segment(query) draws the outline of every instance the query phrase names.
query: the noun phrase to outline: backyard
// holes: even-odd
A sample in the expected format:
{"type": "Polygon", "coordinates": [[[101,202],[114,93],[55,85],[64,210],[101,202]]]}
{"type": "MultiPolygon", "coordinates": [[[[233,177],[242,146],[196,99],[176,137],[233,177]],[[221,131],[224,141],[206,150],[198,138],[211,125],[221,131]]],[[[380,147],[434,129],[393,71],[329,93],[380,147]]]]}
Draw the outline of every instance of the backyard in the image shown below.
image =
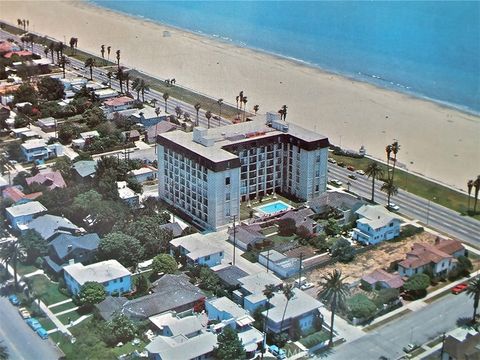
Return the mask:
{"type": "Polygon", "coordinates": [[[36,275],[28,278],[29,286],[32,292],[42,300],[45,304],[50,305],[69,299],[67,296],[59,292],[57,284],[50,281],[46,276],[42,275],[36,275]]]}
{"type": "Polygon", "coordinates": [[[296,239],[297,235],[287,236],[281,236],[277,234],[268,237],[266,238],[272,242],[270,246],[265,246],[260,249],[255,247],[250,250],[243,253],[241,256],[252,262],[258,262],[258,255],[262,252],[268,250],[280,248],[284,246],[290,245],[294,245],[297,243],[296,239]]]}

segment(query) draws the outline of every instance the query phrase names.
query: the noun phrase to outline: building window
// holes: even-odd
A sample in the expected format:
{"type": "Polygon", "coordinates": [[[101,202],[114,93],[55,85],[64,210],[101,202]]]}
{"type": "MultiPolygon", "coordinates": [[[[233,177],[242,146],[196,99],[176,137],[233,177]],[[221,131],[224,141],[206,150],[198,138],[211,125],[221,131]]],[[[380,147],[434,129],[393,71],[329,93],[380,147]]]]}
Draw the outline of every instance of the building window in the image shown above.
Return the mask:
{"type": "Polygon", "coordinates": [[[228,191],[226,194],[226,201],[230,201],[230,194],[228,191]]]}
{"type": "Polygon", "coordinates": [[[208,255],[209,256],[205,256],[204,259],[205,261],[209,261],[210,260],[210,256],[208,255]]]}
{"type": "Polygon", "coordinates": [[[225,185],[230,185],[230,177],[226,177],[225,180],[225,185]]]}

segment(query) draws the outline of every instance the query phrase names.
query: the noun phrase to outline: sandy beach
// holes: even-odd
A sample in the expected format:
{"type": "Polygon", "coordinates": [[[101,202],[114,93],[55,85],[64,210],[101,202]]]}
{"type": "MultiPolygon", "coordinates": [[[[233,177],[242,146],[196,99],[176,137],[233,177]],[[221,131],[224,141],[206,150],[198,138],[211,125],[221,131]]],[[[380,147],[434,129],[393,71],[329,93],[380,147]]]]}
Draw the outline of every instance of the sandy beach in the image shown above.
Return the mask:
{"type": "Polygon", "coordinates": [[[401,143],[399,162],[411,170],[455,187],[465,190],[467,180],[475,178],[480,172],[480,118],[426,101],[331,74],[295,62],[213,40],[209,38],[98,8],[80,1],[0,1],[0,18],[15,24],[17,18],[29,19],[31,30],[49,35],[60,40],[69,40],[72,35],[79,39],[78,47],[100,56],[100,45],[112,46],[112,58],[116,49],[121,50],[123,64],[163,78],[176,78],[177,83],[217,98],[222,98],[231,103],[235,103],[235,97],[241,89],[248,97],[248,108],[260,104],[260,112],[277,110],[284,104],[288,105],[288,120],[328,136],[331,142],[346,148],[358,150],[362,144],[366,147],[367,153],[377,158],[384,159],[384,147],[395,139],[401,143]],[[163,36],[168,29],[170,36],[163,36]]]}

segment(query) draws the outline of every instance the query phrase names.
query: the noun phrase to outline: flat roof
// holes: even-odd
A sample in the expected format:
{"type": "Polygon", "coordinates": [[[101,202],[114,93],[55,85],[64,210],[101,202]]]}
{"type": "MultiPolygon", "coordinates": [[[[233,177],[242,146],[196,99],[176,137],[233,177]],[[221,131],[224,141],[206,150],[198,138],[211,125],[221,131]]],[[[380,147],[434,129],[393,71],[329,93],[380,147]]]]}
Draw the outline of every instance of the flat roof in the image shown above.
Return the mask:
{"type": "Polygon", "coordinates": [[[146,350],[150,353],[159,355],[162,360],[188,360],[196,358],[208,353],[212,352],[217,344],[217,336],[211,332],[207,332],[191,338],[180,335],[170,337],[158,336],[146,346],[146,350]]]}
{"type": "Polygon", "coordinates": [[[47,211],[47,207],[46,209],[40,202],[36,201],[31,201],[26,203],[12,206],[8,208],[6,208],[6,210],[12,217],[16,217],[28,215],[32,215],[47,211]]]}
{"type": "Polygon", "coordinates": [[[219,252],[223,252],[223,249],[213,243],[214,239],[218,238],[222,234],[215,232],[204,234],[197,233],[175,239],[171,240],[170,243],[172,246],[177,247],[181,246],[183,248],[188,252],[187,256],[193,260],[219,252]]]}
{"type": "Polygon", "coordinates": [[[219,297],[221,298],[212,299],[207,301],[210,305],[219,311],[228,313],[234,318],[240,318],[244,316],[249,315],[248,311],[244,309],[239,305],[235,303],[227,297],[219,297]]]}
{"type": "Polygon", "coordinates": [[[258,293],[262,293],[266,285],[272,284],[278,286],[283,282],[278,278],[270,273],[262,272],[258,272],[260,273],[253,274],[239,279],[239,281],[242,285],[242,289],[243,288],[253,294],[258,293]]]}
{"type": "MultiPolygon", "coordinates": [[[[313,310],[318,309],[322,306],[322,303],[311,296],[296,288],[292,289],[294,293],[294,297],[289,300],[284,319],[295,318],[313,310]]],[[[282,292],[276,292],[270,302],[273,307],[269,309],[268,318],[277,323],[281,322],[284,313],[287,300],[282,292]]],[[[266,310],[262,314],[266,315],[266,310]]]]}
{"type": "Polygon", "coordinates": [[[85,266],[80,263],[65,266],[63,270],[70,275],[81,285],[89,281],[94,281],[100,283],[127,276],[132,274],[116,260],[108,260],[85,266]]]}
{"type": "Polygon", "coordinates": [[[46,147],[47,145],[45,140],[43,139],[34,139],[30,140],[27,140],[20,146],[27,150],[31,150],[32,149],[46,147]]]}

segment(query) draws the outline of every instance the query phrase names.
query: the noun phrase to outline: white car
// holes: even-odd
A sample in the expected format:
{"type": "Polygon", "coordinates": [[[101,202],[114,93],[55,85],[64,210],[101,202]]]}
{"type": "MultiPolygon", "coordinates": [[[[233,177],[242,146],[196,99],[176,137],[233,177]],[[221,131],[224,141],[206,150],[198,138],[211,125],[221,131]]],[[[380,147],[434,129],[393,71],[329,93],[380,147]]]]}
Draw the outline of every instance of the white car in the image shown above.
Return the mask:
{"type": "Polygon", "coordinates": [[[400,209],[400,207],[394,203],[389,203],[386,207],[388,210],[393,211],[399,211],[400,209]]]}
{"type": "Polygon", "coordinates": [[[357,170],[356,173],[363,176],[364,174],[365,176],[365,172],[362,170],[357,170]]]}
{"type": "Polygon", "coordinates": [[[331,164],[336,164],[337,163],[335,159],[331,158],[328,158],[328,162],[333,163],[331,164]]]}
{"type": "Polygon", "coordinates": [[[342,186],[342,182],[336,179],[332,179],[331,181],[330,179],[330,183],[337,186],[342,186]]]}
{"type": "Polygon", "coordinates": [[[311,288],[315,286],[314,285],[313,283],[307,283],[309,282],[302,284],[300,287],[301,290],[306,290],[311,288]]]}

